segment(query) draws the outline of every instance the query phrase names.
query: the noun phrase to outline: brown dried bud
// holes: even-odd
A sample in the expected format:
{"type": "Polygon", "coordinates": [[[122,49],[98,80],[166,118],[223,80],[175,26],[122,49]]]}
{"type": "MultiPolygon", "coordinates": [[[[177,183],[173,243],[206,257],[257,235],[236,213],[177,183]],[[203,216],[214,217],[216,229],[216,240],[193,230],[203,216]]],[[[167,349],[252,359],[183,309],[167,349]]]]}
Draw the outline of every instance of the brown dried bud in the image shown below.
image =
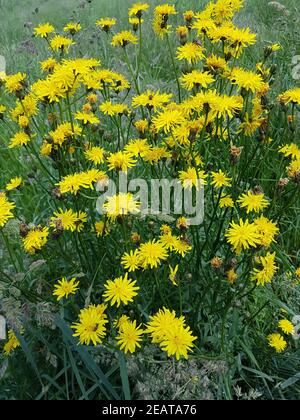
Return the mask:
{"type": "Polygon", "coordinates": [[[223,259],[219,257],[216,256],[210,261],[212,268],[217,269],[218,269],[222,266],[223,262],[223,259]]]}
{"type": "Polygon", "coordinates": [[[29,228],[27,224],[22,222],[23,223],[20,223],[19,229],[19,233],[22,238],[26,237],[30,229],[29,228]]]}

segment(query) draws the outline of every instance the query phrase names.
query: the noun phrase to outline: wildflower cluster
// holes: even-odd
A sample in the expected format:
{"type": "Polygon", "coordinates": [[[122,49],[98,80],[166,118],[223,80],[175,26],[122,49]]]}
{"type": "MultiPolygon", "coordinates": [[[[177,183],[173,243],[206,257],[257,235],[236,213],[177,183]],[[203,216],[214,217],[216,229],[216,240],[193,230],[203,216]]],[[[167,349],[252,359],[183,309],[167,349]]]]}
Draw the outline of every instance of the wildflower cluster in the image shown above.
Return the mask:
{"type": "MultiPolygon", "coordinates": [[[[299,88],[292,88],[280,94],[273,91],[274,65],[281,46],[271,45],[266,56],[261,51],[258,63],[248,61],[257,36],[250,29],[236,26],[234,19],[244,0],[218,0],[210,3],[201,11],[178,11],[173,4],[163,3],[151,10],[149,3],[137,3],[130,6],[127,27],[122,29],[114,17],[99,17],[94,27],[109,52],[124,63],[122,72],[97,58],[76,56],[82,28],[79,23],[70,22],[59,32],[50,22],[39,25],[33,30],[38,42],[45,43],[49,54],[40,64],[40,77],[36,80],[23,72],[2,76],[0,85],[1,93],[7,99],[0,106],[0,123],[8,153],[21,161],[20,170],[5,172],[0,201],[0,230],[12,260],[9,269],[28,274],[20,283],[21,299],[51,303],[54,312],[68,322],[79,345],[109,346],[127,353],[134,353],[153,343],[170,357],[187,359],[191,353],[203,353],[215,343],[214,353],[226,355],[225,347],[231,340],[231,321],[242,331],[244,320],[262,312],[255,305],[259,298],[276,292],[276,284],[287,269],[296,270],[299,253],[293,251],[285,252],[285,244],[293,223],[300,185],[300,152],[297,120],[300,102],[299,88]],[[189,214],[144,214],[139,194],[109,189],[109,180],[117,180],[124,172],[129,180],[173,179],[186,192],[197,193],[202,187],[205,197],[205,218],[200,225],[192,226],[189,214]],[[146,57],[143,46],[148,21],[161,47],[161,67],[167,66],[172,80],[157,89],[147,81],[142,64],[146,57]],[[41,278],[46,280],[38,290],[34,272],[23,265],[45,261],[47,269],[41,278]],[[35,175],[21,169],[27,161],[34,166],[35,175]],[[9,229],[11,223],[19,224],[19,239],[15,242],[16,232],[9,229]],[[215,341],[210,336],[213,326],[218,329],[215,341]],[[278,118],[282,125],[279,130],[273,129],[278,118]]],[[[285,350],[287,343],[281,333],[273,333],[264,340],[278,352],[285,350]]],[[[20,345],[12,329],[3,350],[7,356],[20,345]]],[[[294,326],[287,320],[281,320],[278,327],[285,334],[291,334],[294,326]]],[[[260,343],[258,332],[253,345],[260,343]]],[[[31,334],[24,324],[24,335],[31,334]]]]}

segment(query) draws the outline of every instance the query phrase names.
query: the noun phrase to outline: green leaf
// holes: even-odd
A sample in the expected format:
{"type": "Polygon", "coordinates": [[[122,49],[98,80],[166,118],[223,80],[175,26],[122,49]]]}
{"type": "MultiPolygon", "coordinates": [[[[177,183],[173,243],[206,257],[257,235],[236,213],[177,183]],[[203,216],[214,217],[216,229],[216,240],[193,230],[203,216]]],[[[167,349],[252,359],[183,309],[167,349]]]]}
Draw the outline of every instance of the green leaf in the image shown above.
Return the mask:
{"type": "Polygon", "coordinates": [[[119,355],[119,362],[121,378],[122,382],[122,386],[125,399],[126,400],[131,400],[131,395],[129,382],[127,370],[126,361],[123,351],[122,353],[120,350],[119,355]]]}
{"type": "Polygon", "coordinates": [[[72,331],[63,319],[58,315],[56,315],[55,320],[56,325],[60,328],[65,339],[71,344],[74,351],[77,352],[87,369],[98,379],[98,383],[101,390],[106,394],[107,398],[112,398],[120,401],[120,396],[117,394],[112,385],[107,379],[107,378],[103,372],[100,368],[95,362],[90,354],[84,346],[78,346],[76,341],[72,335],[72,331]]]}

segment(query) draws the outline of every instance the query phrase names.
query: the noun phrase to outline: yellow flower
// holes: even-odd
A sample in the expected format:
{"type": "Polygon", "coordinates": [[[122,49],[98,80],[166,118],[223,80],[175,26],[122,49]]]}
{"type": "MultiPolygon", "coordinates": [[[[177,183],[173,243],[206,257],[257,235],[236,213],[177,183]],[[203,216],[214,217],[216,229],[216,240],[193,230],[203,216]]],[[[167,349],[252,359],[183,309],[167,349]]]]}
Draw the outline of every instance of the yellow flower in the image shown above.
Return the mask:
{"type": "Polygon", "coordinates": [[[0,192],[0,228],[4,227],[8,220],[14,217],[12,211],[15,207],[15,204],[8,201],[6,197],[5,193],[0,192]]]}
{"type": "Polygon", "coordinates": [[[260,75],[256,73],[239,68],[234,68],[231,72],[230,76],[229,77],[232,83],[239,86],[239,88],[252,91],[253,92],[259,91],[262,89],[264,81],[260,75]]]}
{"type": "Polygon", "coordinates": [[[169,279],[172,283],[173,285],[178,286],[177,281],[177,273],[179,268],[178,263],[173,269],[170,265],[169,268],[170,272],[169,275],[169,279]]]}
{"type": "Polygon", "coordinates": [[[234,202],[232,198],[228,195],[222,194],[222,195],[219,202],[219,206],[220,208],[229,207],[234,207],[234,202]]]}
{"type": "Polygon", "coordinates": [[[206,69],[214,73],[216,72],[220,72],[221,73],[225,70],[227,70],[227,63],[225,59],[216,55],[212,54],[206,58],[205,66],[205,70],[206,69]]]}
{"type": "Polygon", "coordinates": [[[10,93],[15,93],[22,90],[23,89],[25,84],[26,74],[20,72],[9,76],[7,75],[4,80],[5,82],[6,90],[10,93]]]}
{"type": "Polygon", "coordinates": [[[177,318],[174,310],[172,311],[164,307],[161,309],[154,315],[149,317],[149,321],[147,325],[147,328],[145,332],[151,335],[153,343],[159,343],[163,341],[169,329],[176,329],[181,326],[185,327],[185,320],[183,316],[177,318]]]}
{"type": "Polygon", "coordinates": [[[140,203],[136,201],[131,193],[120,193],[120,194],[109,197],[106,202],[103,206],[103,209],[106,213],[109,219],[114,220],[118,217],[122,217],[131,214],[136,214],[140,212],[140,203]]]}
{"type": "Polygon", "coordinates": [[[231,178],[228,178],[225,173],[221,170],[217,171],[219,172],[212,172],[212,176],[213,180],[211,182],[212,185],[217,188],[221,188],[226,186],[230,186],[230,184],[231,178]]]}
{"type": "Polygon", "coordinates": [[[7,108],[5,108],[7,107],[1,104],[0,105],[0,118],[3,118],[3,116],[7,108]]]}
{"type": "Polygon", "coordinates": [[[259,285],[265,285],[266,283],[270,283],[275,275],[278,268],[275,264],[275,259],[276,255],[275,252],[271,254],[269,251],[266,256],[257,257],[257,262],[260,264],[261,268],[254,268],[251,276],[251,280],[256,281],[258,286],[259,285]]]}
{"type": "Polygon", "coordinates": [[[159,241],[152,240],[146,243],[141,244],[138,253],[141,263],[141,267],[145,269],[150,267],[151,268],[157,268],[161,261],[166,260],[168,256],[167,250],[163,244],[159,241]]]}
{"type": "Polygon", "coordinates": [[[107,317],[105,313],[107,306],[102,304],[97,306],[91,305],[81,310],[79,316],[79,322],[73,324],[71,328],[75,330],[73,337],[79,337],[80,344],[88,345],[92,342],[95,346],[102,343],[103,339],[106,334],[106,328],[105,324],[108,322],[107,317]]]}
{"type": "Polygon", "coordinates": [[[277,353],[279,353],[283,352],[286,348],[287,347],[287,343],[283,337],[278,333],[272,333],[274,334],[270,334],[268,337],[269,346],[274,348],[275,349],[277,353]]]}
{"type": "Polygon", "coordinates": [[[106,301],[110,301],[111,306],[116,304],[118,308],[122,302],[126,306],[130,302],[132,302],[134,297],[137,296],[139,288],[140,287],[136,286],[136,281],[131,281],[133,280],[128,279],[128,273],[126,273],[124,277],[119,277],[113,280],[108,280],[104,287],[106,289],[103,295],[106,301]]]}
{"type": "Polygon", "coordinates": [[[108,32],[112,27],[116,25],[117,21],[116,19],[112,18],[102,18],[96,22],[96,25],[100,27],[104,32],[108,32]]]}
{"type": "Polygon", "coordinates": [[[65,297],[67,298],[72,294],[76,294],[76,292],[79,288],[78,286],[80,281],[76,281],[76,278],[72,278],[72,279],[68,281],[66,277],[64,277],[55,285],[53,295],[56,296],[58,301],[65,297]]]}
{"type": "Polygon", "coordinates": [[[149,124],[147,120],[142,119],[137,121],[134,124],[135,128],[142,134],[143,134],[148,130],[149,126],[149,124]]]}
{"type": "Polygon", "coordinates": [[[251,247],[257,247],[260,242],[260,236],[258,232],[257,228],[254,223],[251,223],[247,220],[244,222],[241,218],[238,224],[234,222],[230,223],[230,227],[226,232],[225,236],[227,240],[232,246],[235,251],[239,254],[243,250],[249,249],[251,247]]]}
{"type": "Polygon", "coordinates": [[[190,251],[191,251],[192,247],[187,240],[183,239],[177,238],[177,240],[174,244],[174,251],[179,254],[183,257],[190,251]]]}
{"type": "Polygon", "coordinates": [[[125,48],[128,44],[137,44],[138,40],[138,39],[132,32],[128,31],[124,30],[126,31],[121,31],[121,32],[113,36],[113,38],[111,44],[115,47],[121,47],[125,48]]]}
{"type": "Polygon", "coordinates": [[[259,234],[260,234],[260,239],[261,245],[265,247],[269,247],[272,242],[273,242],[275,237],[279,232],[279,230],[277,226],[277,223],[267,219],[267,218],[263,216],[259,216],[261,217],[255,219],[254,222],[255,225],[259,234]]]}
{"type": "Polygon", "coordinates": [[[87,160],[92,161],[95,165],[104,163],[105,160],[104,155],[105,151],[103,148],[99,147],[93,147],[85,151],[85,158],[86,156],[87,160]]]}
{"type": "Polygon", "coordinates": [[[128,352],[133,353],[137,350],[135,349],[141,347],[140,343],[142,340],[142,336],[144,332],[141,327],[136,325],[136,321],[131,321],[127,320],[126,322],[122,322],[122,327],[120,328],[119,333],[116,338],[119,347],[126,353],[128,352]]]}
{"type": "Polygon", "coordinates": [[[204,52],[204,48],[200,46],[193,42],[189,42],[191,43],[186,43],[185,45],[178,47],[176,56],[178,60],[186,60],[189,64],[196,63],[201,60],[205,57],[204,52]]]}
{"type": "Polygon", "coordinates": [[[79,190],[82,188],[87,189],[93,189],[93,183],[94,183],[108,179],[106,175],[103,171],[99,171],[95,169],[91,169],[91,170],[84,172],[75,173],[70,175],[65,176],[60,182],[56,184],[59,188],[61,193],[64,194],[69,192],[74,195],[77,195],[79,190]]]}
{"type": "Polygon", "coordinates": [[[134,3],[130,8],[128,13],[130,18],[131,17],[133,16],[136,17],[140,19],[142,15],[142,13],[149,9],[149,4],[145,3],[134,3]]]}
{"type": "Polygon", "coordinates": [[[47,241],[49,234],[49,229],[46,227],[37,226],[29,230],[29,231],[26,236],[22,239],[25,251],[31,254],[35,254],[37,251],[41,250],[43,246],[47,243],[47,241]]]}
{"type": "Polygon", "coordinates": [[[10,148],[23,147],[21,146],[27,145],[30,141],[31,139],[29,135],[22,131],[17,133],[11,138],[10,144],[7,146],[10,148]]]}
{"type": "Polygon", "coordinates": [[[72,40],[72,39],[67,38],[60,35],[56,35],[55,37],[51,39],[50,44],[51,48],[55,51],[60,51],[58,50],[64,51],[68,51],[68,50],[70,46],[75,44],[72,40]]]}
{"type": "Polygon", "coordinates": [[[128,106],[125,104],[115,104],[110,101],[105,101],[107,102],[103,102],[99,107],[100,111],[104,113],[106,115],[112,116],[117,115],[121,115],[129,112],[128,106]]]}
{"type": "Polygon", "coordinates": [[[182,84],[187,90],[191,90],[195,88],[207,88],[209,84],[213,83],[215,80],[211,74],[207,72],[202,72],[197,70],[193,70],[193,71],[184,75],[180,78],[182,84]]]}
{"type": "Polygon", "coordinates": [[[240,205],[242,208],[246,208],[247,214],[253,211],[257,213],[269,206],[269,201],[264,198],[264,194],[262,193],[253,193],[252,191],[248,191],[247,193],[242,194],[238,200],[237,201],[240,205]]]}
{"type": "Polygon", "coordinates": [[[169,133],[171,130],[173,128],[184,123],[185,119],[183,114],[181,110],[177,109],[165,109],[167,110],[160,112],[155,118],[154,117],[152,123],[153,121],[154,126],[158,131],[163,129],[165,133],[169,133]]]}
{"type": "Polygon", "coordinates": [[[101,237],[108,234],[109,232],[109,228],[108,223],[107,223],[103,221],[99,221],[94,224],[94,231],[96,232],[96,236],[99,237],[101,237]]]}
{"type": "Polygon", "coordinates": [[[214,116],[215,115],[226,117],[230,117],[231,118],[243,108],[243,98],[240,96],[231,96],[223,95],[217,97],[215,102],[210,103],[214,116]]]}
{"type": "Polygon", "coordinates": [[[132,106],[135,107],[140,107],[138,106],[146,107],[151,110],[155,112],[159,109],[164,107],[167,103],[169,103],[173,95],[171,94],[161,93],[158,91],[156,92],[151,90],[147,90],[147,91],[143,93],[140,95],[133,97],[132,102],[132,106]]]}
{"type": "Polygon", "coordinates": [[[92,113],[82,112],[78,111],[75,115],[75,119],[82,122],[85,125],[89,123],[90,124],[99,124],[100,122],[99,118],[94,114],[92,113]]]}
{"type": "Polygon", "coordinates": [[[53,143],[58,146],[62,146],[64,142],[72,138],[73,137],[80,135],[82,132],[82,128],[75,124],[74,123],[72,127],[72,124],[68,122],[64,123],[62,123],[57,126],[55,130],[50,132],[49,135],[53,140],[53,143]]]}
{"type": "Polygon", "coordinates": [[[53,33],[55,29],[51,24],[47,23],[43,24],[42,24],[35,28],[34,27],[34,32],[36,37],[47,38],[49,34],[53,33]]]}
{"type": "Polygon", "coordinates": [[[83,227],[83,223],[87,221],[87,214],[83,212],[78,212],[80,213],[75,212],[71,209],[65,211],[61,209],[58,211],[54,212],[54,216],[51,217],[51,221],[50,226],[57,229],[61,229],[72,232],[77,231],[81,231],[83,227]]]}
{"type": "Polygon", "coordinates": [[[186,170],[188,171],[179,171],[179,179],[182,183],[183,187],[186,188],[190,189],[194,186],[197,189],[205,184],[205,180],[208,176],[203,172],[205,171],[198,171],[193,167],[191,167],[186,170]]]}
{"type": "Polygon", "coordinates": [[[151,147],[146,139],[135,139],[137,140],[132,140],[125,146],[124,151],[133,156],[139,157],[138,156],[144,157],[146,153],[150,151],[151,147]]]}
{"type": "Polygon", "coordinates": [[[124,268],[130,272],[133,272],[139,269],[141,261],[140,260],[139,252],[138,250],[132,251],[132,250],[128,253],[126,253],[122,256],[121,263],[124,267],[124,268]]]}
{"type": "Polygon", "coordinates": [[[291,103],[300,105],[300,87],[296,88],[292,88],[292,89],[286,91],[279,96],[278,99],[285,104],[291,103]]]}
{"type": "Polygon", "coordinates": [[[80,23],[72,22],[70,22],[63,28],[64,32],[68,32],[72,35],[73,35],[81,30],[81,26],[80,23]]]}
{"type": "Polygon", "coordinates": [[[280,50],[281,49],[282,49],[281,45],[279,44],[272,44],[270,48],[271,48],[272,52],[276,52],[280,50]]]}
{"type": "Polygon", "coordinates": [[[164,338],[160,344],[161,348],[166,352],[169,357],[174,356],[176,357],[176,361],[183,357],[188,360],[188,352],[192,350],[193,346],[193,342],[198,338],[192,335],[192,332],[189,327],[184,327],[181,325],[179,325],[169,329],[168,330],[164,338]]]}
{"type": "Polygon", "coordinates": [[[20,343],[16,336],[14,332],[10,329],[8,332],[8,340],[5,344],[3,349],[4,351],[5,356],[9,356],[16,348],[20,347],[20,343]]]}
{"type": "Polygon", "coordinates": [[[154,15],[166,16],[171,15],[175,15],[176,13],[175,6],[173,5],[168,4],[164,4],[156,7],[154,13],[156,14],[154,15]]]}
{"type": "Polygon", "coordinates": [[[124,152],[120,151],[115,153],[111,153],[107,159],[109,170],[111,170],[115,169],[119,171],[127,172],[128,169],[136,165],[137,162],[133,158],[131,154],[124,152]]]}
{"type": "Polygon", "coordinates": [[[284,333],[290,335],[288,334],[293,334],[295,332],[295,328],[293,324],[289,320],[285,319],[283,319],[279,321],[278,326],[284,333]]]}
{"type": "Polygon", "coordinates": [[[14,177],[16,178],[12,178],[8,184],[6,186],[6,190],[8,191],[12,191],[10,190],[16,189],[20,187],[23,181],[21,177],[14,177]]]}
{"type": "Polygon", "coordinates": [[[300,159],[296,159],[291,162],[291,163],[287,168],[287,173],[289,177],[293,179],[297,182],[300,174],[300,159]]]}
{"type": "Polygon", "coordinates": [[[29,122],[30,122],[28,117],[23,115],[21,115],[18,119],[18,124],[22,129],[23,127],[23,129],[28,127],[29,126],[29,122]]]}
{"type": "Polygon", "coordinates": [[[300,159],[300,149],[296,143],[290,143],[292,144],[287,144],[282,147],[279,149],[279,153],[281,153],[286,157],[291,157],[294,159],[300,159]]]}

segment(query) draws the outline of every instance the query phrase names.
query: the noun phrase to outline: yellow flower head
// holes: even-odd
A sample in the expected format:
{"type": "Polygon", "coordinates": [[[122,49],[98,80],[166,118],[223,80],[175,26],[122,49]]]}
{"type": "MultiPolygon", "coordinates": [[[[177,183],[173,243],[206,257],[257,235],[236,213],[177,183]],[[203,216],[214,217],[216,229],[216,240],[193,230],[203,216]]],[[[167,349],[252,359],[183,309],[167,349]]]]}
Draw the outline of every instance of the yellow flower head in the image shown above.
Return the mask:
{"type": "Polygon", "coordinates": [[[76,294],[76,292],[79,288],[78,286],[80,281],[76,281],[76,278],[72,278],[72,279],[68,281],[66,277],[64,277],[55,285],[53,295],[56,296],[58,301],[65,297],[68,299],[69,295],[76,294]]]}
{"type": "Polygon", "coordinates": [[[179,268],[178,263],[174,268],[170,266],[169,267],[170,272],[169,275],[169,279],[173,285],[178,286],[177,281],[177,273],[179,268]]]}
{"type": "Polygon", "coordinates": [[[140,258],[138,250],[133,251],[132,249],[129,253],[126,253],[122,256],[121,263],[126,270],[128,270],[128,272],[133,272],[139,269],[141,264],[140,258]]]}
{"type": "Polygon", "coordinates": [[[136,201],[131,193],[122,193],[109,197],[106,202],[103,206],[103,209],[106,213],[109,219],[114,220],[118,217],[122,217],[131,214],[136,214],[140,212],[140,203],[136,201]]]}
{"type": "Polygon", "coordinates": [[[246,208],[247,214],[253,211],[257,213],[269,206],[269,201],[264,198],[264,194],[262,193],[253,193],[252,191],[248,191],[247,193],[241,195],[239,199],[237,201],[240,205],[242,208],[246,208]]]}
{"type": "Polygon", "coordinates": [[[29,231],[26,236],[22,239],[25,251],[31,254],[35,254],[37,251],[41,250],[46,243],[49,235],[49,229],[46,227],[37,226],[29,230],[29,231]]]}
{"type": "Polygon", "coordinates": [[[6,186],[6,190],[9,191],[16,189],[18,189],[21,185],[23,181],[21,177],[14,177],[16,178],[12,178],[8,184],[6,186]]]}
{"type": "Polygon", "coordinates": [[[72,36],[81,30],[81,26],[80,23],[72,22],[70,22],[63,28],[64,32],[69,32],[72,36]]]}
{"type": "Polygon", "coordinates": [[[179,180],[181,181],[184,188],[190,189],[194,187],[197,189],[205,184],[205,180],[208,176],[203,172],[205,171],[197,171],[194,167],[190,167],[185,171],[179,171],[179,180]]]}
{"type": "Polygon", "coordinates": [[[129,17],[135,17],[139,19],[141,19],[142,14],[150,8],[149,4],[145,3],[134,3],[129,10],[128,15],[129,13],[129,17]]]}
{"type": "Polygon", "coordinates": [[[142,335],[144,334],[144,330],[142,330],[141,326],[137,326],[136,321],[132,321],[126,320],[128,321],[122,322],[122,326],[119,330],[119,333],[116,338],[119,347],[126,353],[128,352],[133,353],[137,350],[135,349],[141,347],[140,343],[142,340],[142,335]]]}
{"type": "Polygon", "coordinates": [[[54,216],[51,217],[51,221],[50,226],[56,229],[60,230],[64,230],[73,232],[76,231],[81,231],[83,228],[83,224],[87,219],[87,214],[83,212],[75,212],[71,209],[65,211],[61,209],[58,211],[54,212],[54,216]]]}
{"type": "Polygon", "coordinates": [[[133,158],[131,154],[124,152],[120,151],[115,153],[111,153],[107,159],[109,170],[113,170],[115,169],[119,171],[127,172],[128,169],[136,165],[137,162],[133,158]]]}
{"type": "Polygon", "coordinates": [[[187,90],[191,90],[195,88],[207,88],[209,84],[212,84],[215,80],[213,76],[210,73],[206,72],[202,72],[197,70],[193,70],[193,71],[184,75],[180,78],[182,84],[187,90]]]}
{"type": "Polygon", "coordinates": [[[141,263],[142,268],[146,269],[147,268],[156,268],[162,261],[167,259],[168,255],[167,251],[164,245],[159,241],[152,240],[146,243],[141,244],[138,253],[141,263]]]}
{"type": "Polygon", "coordinates": [[[104,157],[105,151],[103,148],[95,146],[87,150],[86,149],[85,155],[86,159],[92,162],[96,165],[104,163],[105,159],[104,157]]]}
{"type": "Polygon", "coordinates": [[[13,148],[25,146],[29,143],[31,139],[29,135],[26,133],[22,131],[17,133],[11,138],[11,139],[10,143],[8,147],[11,148],[13,148]]]}
{"type": "Polygon", "coordinates": [[[228,178],[225,173],[221,170],[217,171],[219,172],[212,172],[212,179],[211,184],[216,188],[221,188],[227,186],[227,187],[230,186],[231,178],[228,178]]]}
{"type": "Polygon", "coordinates": [[[27,77],[25,73],[19,73],[21,72],[14,74],[5,76],[5,80],[4,78],[6,90],[10,93],[15,93],[22,90],[24,88],[25,82],[26,77],[27,77]]]}
{"type": "Polygon", "coordinates": [[[111,44],[115,47],[121,47],[125,48],[128,44],[137,44],[138,40],[138,39],[132,32],[128,31],[123,31],[119,33],[115,35],[114,34],[111,44]]]}
{"type": "Polygon", "coordinates": [[[278,333],[272,333],[274,334],[270,334],[268,337],[269,346],[274,348],[278,354],[282,352],[286,349],[287,345],[287,343],[285,339],[278,333]]]}
{"type": "Polygon", "coordinates": [[[200,46],[195,43],[191,42],[192,43],[186,43],[185,45],[178,47],[177,51],[177,55],[176,55],[178,60],[185,60],[190,64],[195,63],[201,60],[205,57],[204,54],[204,48],[200,46]]]}
{"type": "Polygon", "coordinates": [[[50,44],[51,48],[55,51],[68,51],[70,47],[70,46],[75,44],[73,40],[72,42],[72,39],[67,38],[60,35],[56,35],[55,37],[51,39],[50,44]]]}
{"type": "Polygon", "coordinates": [[[20,343],[16,336],[14,332],[10,329],[8,332],[8,340],[5,344],[3,349],[4,351],[5,356],[9,356],[16,348],[20,347],[20,343]]]}
{"type": "Polygon", "coordinates": [[[288,334],[293,334],[295,332],[295,328],[293,324],[293,323],[286,319],[283,319],[279,321],[278,326],[284,333],[290,335],[288,334]]]}
{"type": "Polygon", "coordinates": [[[46,24],[42,24],[35,28],[34,27],[34,32],[36,37],[47,38],[50,34],[54,32],[55,29],[54,26],[48,23],[44,23],[46,24]]]}
{"type": "Polygon", "coordinates": [[[265,285],[266,283],[270,283],[275,275],[278,268],[275,263],[275,259],[276,255],[275,252],[273,253],[268,252],[264,257],[262,256],[257,258],[259,265],[260,263],[260,268],[254,268],[251,276],[251,280],[256,281],[257,285],[265,285]]]}
{"type": "Polygon", "coordinates": [[[223,194],[222,195],[219,202],[219,207],[221,208],[234,207],[234,202],[231,196],[223,194]]]}
{"type": "Polygon", "coordinates": [[[290,104],[288,103],[296,104],[300,105],[300,87],[296,88],[293,88],[287,91],[286,91],[279,96],[278,99],[285,104],[290,104]]]}
{"type": "Polygon", "coordinates": [[[73,324],[71,328],[75,330],[73,337],[79,337],[79,342],[84,345],[88,345],[92,342],[94,346],[101,344],[106,334],[106,325],[108,321],[105,312],[107,306],[102,304],[100,305],[91,305],[81,310],[79,316],[79,322],[73,324]]]}
{"type": "Polygon", "coordinates": [[[130,302],[132,302],[134,297],[137,296],[139,288],[140,287],[136,286],[136,281],[131,281],[133,280],[128,279],[128,273],[126,273],[124,277],[119,277],[113,280],[108,280],[104,287],[106,289],[103,295],[106,301],[110,302],[112,306],[116,304],[118,308],[122,302],[126,306],[130,302]]]}
{"type": "Polygon", "coordinates": [[[112,27],[116,25],[117,21],[116,19],[112,18],[102,18],[96,22],[96,25],[100,27],[102,31],[106,32],[110,32],[109,31],[112,27]]]}
{"type": "Polygon", "coordinates": [[[169,357],[174,356],[176,357],[176,361],[183,357],[188,360],[188,352],[192,350],[193,346],[193,342],[198,338],[192,335],[192,332],[189,327],[183,327],[182,325],[178,325],[174,327],[169,329],[168,330],[164,338],[160,344],[161,348],[166,352],[169,357]]]}
{"type": "Polygon", "coordinates": [[[225,235],[227,240],[238,254],[243,250],[249,249],[251,247],[257,247],[260,242],[260,235],[258,232],[257,228],[254,223],[250,223],[247,219],[245,222],[241,219],[240,219],[239,223],[231,222],[230,226],[225,235]]]}

